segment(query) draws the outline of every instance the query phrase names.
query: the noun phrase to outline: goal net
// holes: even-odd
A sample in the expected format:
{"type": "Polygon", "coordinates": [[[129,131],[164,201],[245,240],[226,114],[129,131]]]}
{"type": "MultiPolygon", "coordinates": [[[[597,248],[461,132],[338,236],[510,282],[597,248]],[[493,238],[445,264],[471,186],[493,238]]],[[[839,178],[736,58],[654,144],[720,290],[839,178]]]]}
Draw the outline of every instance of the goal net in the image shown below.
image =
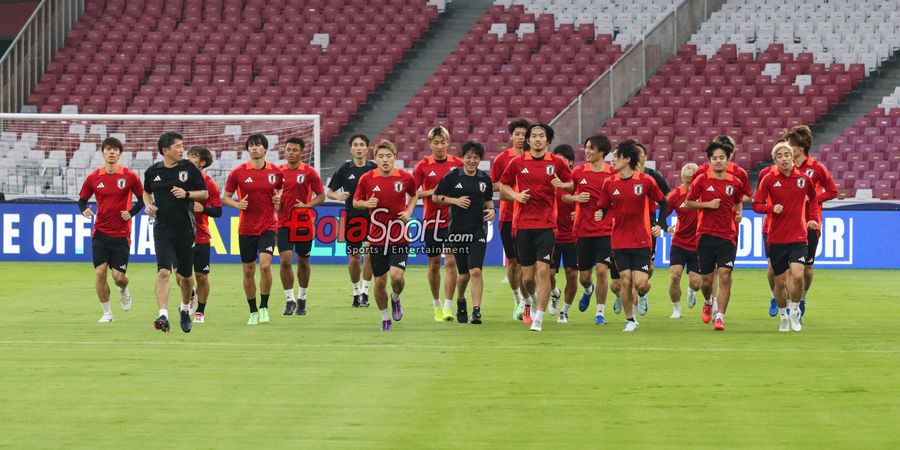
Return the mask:
{"type": "Polygon", "coordinates": [[[265,135],[269,143],[267,161],[283,165],[283,146],[290,137],[299,137],[305,142],[304,162],[320,170],[320,115],[214,115],[71,115],[49,114],[0,114],[0,191],[7,199],[60,200],[76,200],[85,175],[103,165],[100,143],[107,137],[117,137],[125,147],[119,164],[130,168],[142,176],[147,167],[161,159],[156,142],[163,132],[174,131],[184,136],[185,155],[192,146],[203,146],[212,151],[215,161],[206,171],[220,186],[224,186],[228,173],[235,167],[250,158],[243,147],[247,136],[257,133],[265,135]]]}

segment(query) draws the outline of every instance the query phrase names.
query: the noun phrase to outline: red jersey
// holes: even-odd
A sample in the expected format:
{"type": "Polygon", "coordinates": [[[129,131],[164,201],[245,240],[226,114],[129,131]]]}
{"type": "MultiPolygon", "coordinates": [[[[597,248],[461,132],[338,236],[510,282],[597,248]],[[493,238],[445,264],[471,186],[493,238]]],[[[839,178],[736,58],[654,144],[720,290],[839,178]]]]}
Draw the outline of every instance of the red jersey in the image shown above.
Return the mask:
{"type": "Polygon", "coordinates": [[[280,166],[284,179],[281,203],[278,215],[278,226],[283,227],[286,222],[290,221],[292,211],[296,202],[309,203],[313,197],[313,194],[318,195],[322,194],[324,188],[319,175],[313,167],[302,162],[301,161],[295,169],[290,169],[287,164],[280,166]]]}
{"type": "Polygon", "coordinates": [[[783,244],[803,242],[807,242],[807,222],[816,219],[815,211],[810,207],[816,200],[816,193],[813,181],[794,167],[788,175],[782,174],[780,170],[767,176],[760,181],[753,203],[753,211],[766,214],[771,219],[767,237],[767,244],[783,244]],[[775,205],[783,205],[783,211],[777,215],[774,211],[775,205]]]}
{"type": "MultiPolygon", "coordinates": [[[[461,167],[464,165],[463,160],[455,156],[449,155],[445,160],[437,160],[432,156],[426,157],[417,163],[413,171],[413,176],[416,188],[425,191],[434,189],[442,178],[451,170],[456,167],[461,167]]],[[[438,205],[433,202],[431,196],[423,198],[424,208],[423,218],[425,222],[425,227],[433,230],[435,221],[440,213],[441,221],[438,225],[438,228],[443,229],[447,227],[450,221],[449,210],[449,205],[438,205]]]]}
{"type": "MultiPolygon", "coordinates": [[[[496,186],[500,181],[500,179],[509,163],[512,159],[520,154],[516,152],[515,148],[510,148],[496,156],[491,166],[490,175],[492,183],[496,186]]],[[[506,200],[500,200],[500,222],[507,222],[512,221],[513,217],[514,201],[506,200]]]]}
{"type": "MultiPolygon", "coordinates": [[[[760,170],[758,177],[758,185],[761,184],[763,179],[768,176],[778,172],[777,165],[770,165],[772,166],[767,166],[760,170]]],[[[764,215],[763,220],[762,236],[766,237],[769,229],[771,225],[769,215],[764,215]]]]}
{"type": "Polygon", "coordinates": [[[694,178],[688,193],[687,200],[706,202],[716,199],[720,199],[720,205],[718,209],[698,209],[698,234],[713,236],[729,240],[735,245],[737,241],[737,226],[735,222],[734,206],[742,203],[742,198],[745,191],[742,183],[736,176],[726,172],[724,180],[715,179],[711,169],[694,178]]]}
{"type": "Polygon", "coordinates": [[[248,207],[240,211],[239,228],[239,235],[258,236],[267,231],[276,231],[276,218],[273,198],[277,190],[283,187],[283,175],[281,169],[268,161],[261,169],[255,169],[249,161],[233,169],[227,178],[225,192],[236,193],[238,202],[247,195],[248,207]]]}
{"type": "Polygon", "coordinates": [[[106,173],[105,168],[101,167],[87,175],[80,192],[80,199],[87,202],[93,195],[96,199],[97,207],[92,234],[97,231],[110,237],[128,238],[130,244],[131,228],[131,220],[123,221],[121,215],[121,211],[129,211],[132,207],[132,195],[140,198],[143,193],[143,184],[135,172],[123,166],[117,166],[115,173],[111,174],[106,173]]]}
{"type": "Polygon", "coordinates": [[[368,240],[371,244],[384,244],[387,237],[389,243],[404,243],[409,241],[407,235],[385,237],[385,231],[390,223],[398,219],[398,215],[406,210],[408,200],[407,196],[416,197],[416,185],[412,175],[405,171],[394,169],[389,176],[383,176],[380,171],[377,169],[364,173],[360,178],[354,196],[354,200],[367,200],[374,196],[378,201],[377,207],[369,210],[370,216],[370,222],[368,240]]]}
{"type": "Polygon", "coordinates": [[[815,214],[816,220],[820,226],[816,233],[821,233],[822,213],[822,203],[833,199],[837,197],[838,193],[834,180],[826,167],[818,161],[808,156],[804,162],[796,168],[812,180],[817,195],[816,201],[811,204],[811,208],[815,214]]]}
{"type": "Polygon", "coordinates": [[[599,208],[611,211],[615,214],[611,239],[612,249],[651,248],[653,241],[650,218],[651,202],[658,203],[664,199],[663,194],[652,177],[640,172],[635,172],[629,179],[623,179],[620,173],[609,178],[602,187],[598,204],[599,208]]]}
{"type": "Polygon", "coordinates": [[[697,232],[698,218],[698,210],[688,209],[685,204],[688,194],[688,190],[683,184],[676,189],[670,192],[667,198],[667,202],[668,208],[676,213],[677,221],[675,228],[675,232],[672,236],[672,245],[692,252],[696,252],[699,239],[697,232]]]}
{"type": "Polygon", "coordinates": [[[593,214],[600,209],[598,205],[603,186],[607,179],[611,178],[617,173],[610,165],[604,163],[603,169],[599,171],[594,171],[589,162],[576,167],[571,174],[575,190],[572,195],[577,195],[583,192],[589,193],[590,197],[587,203],[574,203],[576,215],[575,221],[576,233],[579,238],[590,237],[611,236],[613,228],[613,219],[614,215],[611,210],[601,221],[596,221],[593,214]]]}
{"type": "Polygon", "coordinates": [[[555,239],[555,243],[575,243],[577,239],[573,228],[574,222],[572,216],[575,210],[575,203],[567,203],[563,201],[562,196],[570,193],[562,189],[556,189],[556,201],[558,214],[557,219],[557,227],[555,239]]]}
{"type": "MultiPolygon", "coordinates": [[[[752,188],[749,179],[748,173],[742,167],[730,161],[726,165],[726,173],[730,174],[738,178],[743,185],[742,190],[743,188],[742,194],[748,197],[752,197],[752,188]]],[[[700,165],[693,175],[692,181],[698,177],[700,173],[705,173],[711,170],[711,166],[708,162],[700,165]]]]}
{"type": "MultiPolygon", "coordinates": [[[[203,207],[222,207],[222,200],[218,185],[214,181],[210,176],[203,172],[204,181],[205,181],[209,197],[206,200],[199,202],[203,207]]],[[[195,212],[194,215],[197,228],[196,231],[195,243],[200,244],[206,244],[210,243],[209,225],[208,224],[209,216],[201,212],[199,213],[195,212]]]]}
{"type": "Polygon", "coordinates": [[[555,174],[564,182],[571,181],[571,171],[566,160],[547,151],[540,159],[535,159],[529,151],[511,159],[499,182],[512,187],[517,192],[528,190],[531,199],[526,203],[515,202],[512,221],[514,229],[552,229],[557,227],[556,189],[551,183],[555,174]]]}

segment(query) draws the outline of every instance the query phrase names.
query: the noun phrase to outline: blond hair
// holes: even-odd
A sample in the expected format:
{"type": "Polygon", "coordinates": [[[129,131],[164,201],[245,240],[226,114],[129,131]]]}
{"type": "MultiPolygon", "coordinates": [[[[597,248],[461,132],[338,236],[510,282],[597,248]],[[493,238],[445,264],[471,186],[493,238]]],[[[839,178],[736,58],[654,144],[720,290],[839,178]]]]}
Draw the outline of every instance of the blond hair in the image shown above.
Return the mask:
{"type": "Polygon", "coordinates": [[[692,177],[698,168],[698,165],[694,163],[688,163],[683,166],[680,173],[683,180],[686,176],[689,180],[692,177]]]}
{"type": "Polygon", "coordinates": [[[381,149],[388,149],[395,157],[397,154],[397,149],[395,145],[391,142],[387,140],[382,140],[377,143],[373,150],[373,157],[381,149]]]}
{"type": "Polygon", "coordinates": [[[448,142],[450,139],[450,133],[445,127],[441,126],[436,126],[430,130],[427,136],[429,142],[433,140],[437,137],[444,137],[448,142]]]}
{"type": "Polygon", "coordinates": [[[793,147],[787,142],[782,140],[776,143],[771,152],[772,159],[774,162],[776,153],[781,149],[784,148],[788,149],[791,153],[791,154],[793,158],[793,147]]]}

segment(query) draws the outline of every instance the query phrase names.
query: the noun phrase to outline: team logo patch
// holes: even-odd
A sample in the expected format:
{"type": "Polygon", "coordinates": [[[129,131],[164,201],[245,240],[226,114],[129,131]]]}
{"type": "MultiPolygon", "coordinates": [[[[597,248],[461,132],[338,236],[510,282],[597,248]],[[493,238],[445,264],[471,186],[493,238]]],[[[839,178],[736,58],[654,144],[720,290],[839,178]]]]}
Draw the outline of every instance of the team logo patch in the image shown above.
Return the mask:
{"type": "Polygon", "coordinates": [[[178,176],[179,181],[182,182],[186,182],[188,178],[188,172],[186,171],[179,171],[178,176]]]}
{"type": "Polygon", "coordinates": [[[397,193],[398,191],[398,193],[403,191],[403,182],[401,181],[396,181],[398,182],[394,182],[394,188],[397,193]]]}
{"type": "Polygon", "coordinates": [[[268,174],[268,180],[270,184],[275,184],[276,180],[276,175],[274,174],[268,174]]]}
{"type": "Polygon", "coordinates": [[[479,189],[481,193],[485,192],[486,188],[486,183],[482,182],[479,182],[479,189]]]}
{"type": "Polygon", "coordinates": [[[730,185],[727,185],[725,188],[726,195],[730,196],[733,195],[734,191],[734,186],[730,185]]]}
{"type": "Polygon", "coordinates": [[[546,171],[547,175],[552,176],[555,174],[555,165],[547,165],[546,167],[546,171]]]}
{"type": "Polygon", "coordinates": [[[305,179],[305,175],[303,174],[298,174],[296,180],[298,184],[303,184],[305,179]]]}
{"type": "Polygon", "coordinates": [[[810,168],[807,168],[805,171],[806,175],[811,178],[814,174],[814,169],[810,168]]]}
{"type": "Polygon", "coordinates": [[[639,196],[642,195],[643,191],[643,186],[642,184],[638,184],[633,187],[634,194],[639,196]]]}
{"type": "Polygon", "coordinates": [[[806,179],[804,178],[801,178],[797,179],[797,186],[800,188],[804,188],[806,183],[806,179]]]}
{"type": "Polygon", "coordinates": [[[126,180],[124,179],[117,179],[117,187],[120,189],[124,189],[126,185],[126,180]]]}

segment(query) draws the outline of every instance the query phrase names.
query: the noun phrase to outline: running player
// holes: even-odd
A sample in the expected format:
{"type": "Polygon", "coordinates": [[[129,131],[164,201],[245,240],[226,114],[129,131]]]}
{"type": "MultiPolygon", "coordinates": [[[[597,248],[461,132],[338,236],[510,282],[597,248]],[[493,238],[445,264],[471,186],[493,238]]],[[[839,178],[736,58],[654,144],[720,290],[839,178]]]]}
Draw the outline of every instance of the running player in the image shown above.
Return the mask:
{"type": "MultiPolygon", "coordinates": [[[[530,305],[534,293],[525,292],[521,283],[521,274],[515,241],[512,231],[512,221],[515,202],[510,198],[506,198],[500,193],[500,235],[505,257],[507,261],[507,278],[514,297],[513,319],[518,320],[523,320],[526,304],[530,305]]],[[[508,128],[511,147],[503,152],[496,156],[491,166],[491,178],[495,193],[500,191],[500,178],[511,160],[515,157],[523,153],[525,146],[525,135],[532,124],[528,119],[520,118],[509,123],[508,128]]]]}
{"type": "Polygon", "coordinates": [[[794,150],[788,142],[780,142],[772,149],[772,155],[777,167],[777,172],[768,176],[761,180],[753,202],[753,210],[771,217],[766,249],[776,280],[775,294],[781,321],[779,331],[801,331],[799,299],[803,294],[803,275],[807,254],[808,231],[819,229],[815,210],[816,190],[813,180],[794,167],[794,150]],[[789,314],[785,308],[791,309],[789,314]]]}
{"type": "Polygon", "coordinates": [[[154,328],[169,333],[170,327],[168,316],[169,282],[173,267],[177,267],[177,274],[186,280],[180,285],[182,300],[179,310],[181,330],[186,333],[191,331],[190,301],[193,289],[193,250],[196,234],[196,226],[193,211],[194,202],[209,199],[203,175],[195,164],[183,158],[184,150],[183,138],[179,133],[165,132],[158,138],[158,148],[163,160],[152,165],[144,172],[143,199],[148,216],[155,221],[153,230],[157,269],[155,288],[159,316],[154,322],[154,328]]]}
{"type": "Polygon", "coordinates": [[[375,163],[367,159],[369,139],[366,135],[356,134],[350,138],[350,151],[352,159],[341,165],[331,178],[328,184],[326,192],[328,199],[345,202],[345,209],[346,213],[343,218],[344,238],[349,261],[348,269],[353,291],[351,307],[368,307],[368,288],[372,278],[372,272],[368,256],[364,256],[362,249],[368,228],[368,214],[366,210],[357,209],[353,207],[353,198],[357,184],[361,176],[377,167],[375,163]]]}
{"type": "Polygon", "coordinates": [[[226,181],[223,203],[228,206],[239,209],[239,245],[242,264],[242,282],[250,312],[247,326],[270,322],[268,303],[272,285],[271,261],[276,243],[276,218],[275,211],[280,205],[281,192],[283,185],[283,174],[280,168],[264,159],[269,146],[267,138],[261,134],[251,134],[246,140],[245,147],[251,158],[231,171],[226,181]],[[255,278],[257,257],[259,261],[260,278],[259,282],[260,302],[258,308],[256,300],[257,288],[255,278]],[[236,192],[238,200],[233,199],[236,192]]]}
{"type": "Polygon", "coordinates": [[[614,159],[615,169],[619,173],[606,180],[599,195],[598,210],[594,215],[596,220],[601,221],[609,210],[610,214],[614,214],[613,229],[611,238],[612,256],[620,276],[620,296],[626,316],[626,325],[623,331],[632,332],[636,330],[638,324],[634,317],[636,300],[634,295],[645,295],[649,288],[649,277],[651,250],[653,235],[659,232],[658,225],[654,225],[650,219],[651,203],[657,204],[663,200],[663,195],[653,178],[639,171],[640,150],[636,141],[627,140],[617,145],[614,159]]]}
{"type": "Polygon", "coordinates": [[[534,124],[528,130],[525,138],[529,151],[511,160],[500,179],[502,195],[516,200],[513,218],[513,233],[516,237],[517,250],[522,272],[522,279],[527,291],[536,293],[538,304],[533,320],[526,312],[522,321],[527,324],[531,321],[531,331],[541,331],[545,311],[549,302],[551,270],[550,266],[555,238],[554,231],[557,216],[555,189],[560,188],[572,191],[571,172],[565,160],[546,151],[554,136],[554,130],[547,124],[534,124]]]}
{"type": "Polygon", "coordinates": [[[375,145],[374,154],[377,169],[363,174],[360,178],[354,195],[353,206],[362,209],[368,209],[370,214],[370,224],[368,239],[372,270],[375,278],[375,296],[382,320],[381,332],[391,331],[392,327],[391,317],[395,321],[400,321],[403,315],[400,300],[400,295],[405,287],[404,272],[406,268],[409,249],[408,236],[401,233],[396,233],[399,221],[406,223],[412,215],[417,199],[415,181],[410,173],[394,168],[397,151],[393,143],[384,140],[375,145]],[[387,283],[389,274],[391,285],[391,312],[388,311],[387,283]]]}
{"type": "Polygon", "coordinates": [[[444,321],[453,321],[452,298],[457,285],[457,269],[454,255],[447,249],[445,244],[449,222],[449,207],[435,204],[432,199],[434,189],[442,178],[454,168],[463,166],[463,161],[458,157],[447,154],[450,136],[446,128],[438,125],[428,132],[428,140],[432,154],[418,162],[413,171],[413,177],[419,190],[418,197],[423,199],[424,207],[423,217],[425,240],[424,252],[428,259],[427,277],[433,298],[434,320],[439,322],[444,321]],[[445,259],[444,299],[443,307],[440,300],[440,270],[442,254],[445,259]]]}
{"type": "Polygon", "coordinates": [[[143,207],[143,191],[139,177],[135,172],[118,164],[123,150],[123,144],[116,138],[108,137],[100,144],[105,165],[87,175],[80,192],[78,205],[83,216],[91,220],[95,215],[87,203],[93,195],[96,199],[97,211],[92,232],[92,255],[95,272],[95,289],[103,311],[99,323],[108,323],[114,321],[110,303],[110,289],[107,279],[108,269],[112,269],[112,277],[119,289],[121,309],[128,312],[132,306],[132,298],[128,289],[129,280],[126,274],[130,251],[131,220],[143,207]],[[132,203],[132,195],[138,199],[136,203],[132,203]]]}
{"type": "MultiPolygon", "coordinates": [[[[594,213],[599,210],[600,194],[604,183],[616,173],[610,165],[603,161],[611,150],[611,143],[605,135],[594,135],[586,139],[584,144],[586,163],[575,168],[572,175],[575,191],[570,195],[563,195],[563,200],[575,203],[575,220],[574,225],[577,236],[577,259],[579,274],[579,281],[584,290],[579,302],[579,311],[586,311],[590,304],[591,296],[596,294],[595,324],[605,325],[605,306],[608,289],[607,270],[615,281],[620,278],[611,259],[611,236],[613,228],[613,213],[608,214],[600,221],[595,220],[594,213]],[[592,281],[592,271],[597,273],[597,281],[596,288],[592,281]]],[[[568,318],[568,306],[564,306],[557,322],[566,322],[568,318]]]]}
{"type": "Polygon", "coordinates": [[[685,269],[688,274],[688,291],[687,302],[689,309],[696,305],[697,295],[701,282],[698,270],[697,247],[698,238],[697,231],[697,211],[686,208],[685,202],[693,176],[698,167],[695,163],[689,163],[682,167],[681,174],[682,184],[670,193],[667,200],[668,207],[661,218],[663,224],[667,217],[673,210],[676,214],[677,224],[673,227],[668,227],[667,231],[672,237],[672,241],[670,253],[670,278],[669,293],[673,309],[670,319],[681,319],[681,293],[680,282],[685,269]]]}
{"type": "MultiPolygon", "coordinates": [[[[639,170],[640,171],[652,177],[657,184],[664,196],[663,200],[659,203],[658,208],[652,208],[650,215],[651,223],[660,227],[658,228],[653,228],[659,232],[654,232],[651,249],[650,269],[649,278],[652,278],[655,266],[655,261],[657,238],[661,236],[662,230],[665,225],[663,214],[667,207],[667,202],[666,197],[669,193],[670,189],[667,182],[663,176],[652,168],[646,167],[646,163],[648,156],[648,149],[638,141],[637,145],[640,153],[639,170]]],[[[643,316],[647,314],[649,307],[649,300],[646,293],[637,297],[637,305],[639,314],[643,316]]]]}
{"type": "Polygon", "coordinates": [[[734,148],[729,144],[715,139],[706,149],[710,170],[695,176],[688,193],[686,207],[692,209],[698,209],[698,229],[699,239],[697,253],[701,278],[701,290],[705,300],[701,316],[704,323],[709,323],[712,318],[712,290],[714,279],[718,277],[718,309],[714,323],[714,330],[720,331],[725,329],[724,318],[729,300],[732,283],[732,272],[736,255],[737,232],[736,219],[742,212],[742,197],[746,191],[739,178],[727,172],[728,163],[734,148]]]}
{"type": "Polygon", "coordinates": [[[277,242],[279,251],[280,267],[280,277],[286,299],[286,304],[282,315],[287,316],[294,314],[302,316],[307,314],[307,292],[311,273],[309,259],[314,235],[293,236],[287,224],[293,221],[294,209],[308,209],[321,205],[326,198],[320,177],[314,168],[301,161],[305,147],[304,141],[298,137],[291,137],[285,142],[284,155],[287,163],[280,167],[284,177],[284,181],[278,218],[277,242]],[[298,290],[295,301],[294,291],[293,260],[295,252],[297,259],[297,272],[298,290]]]}
{"type": "MultiPolygon", "coordinates": [[[[566,283],[563,308],[567,311],[573,303],[577,288],[578,269],[576,247],[576,235],[573,228],[574,224],[575,204],[563,201],[562,196],[571,194],[563,189],[556,189],[557,227],[551,265],[552,272],[551,277],[550,312],[553,316],[562,311],[558,303],[563,294],[557,286],[555,274],[563,267],[566,283]]],[[[575,156],[573,148],[567,144],[562,144],[554,147],[553,154],[565,159],[569,168],[573,169],[575,156]]],[[[562,323],[567,323],[567,316],[562,323]]]]}
{"type": "Polygon", "coordinates": [[[488,223],[493,221],[495,214],[490,176],[477,168],[485,151],[480,143],[469,141],[463,144],[460,151],[465,165],[461,168],[455,168],[441,179],[432,196],[435,203],[442,205],[450,205],[450,215],[449,235],[456,237],[450,240],[451,250],[455,253],[458,273],[457,321],[465,324],[468,320],[468,312],[465,292],[470,280],[473,304],[471,324],[482,324],[481,307],[483,288],[482,268],[486,249],[488,223]]]}

